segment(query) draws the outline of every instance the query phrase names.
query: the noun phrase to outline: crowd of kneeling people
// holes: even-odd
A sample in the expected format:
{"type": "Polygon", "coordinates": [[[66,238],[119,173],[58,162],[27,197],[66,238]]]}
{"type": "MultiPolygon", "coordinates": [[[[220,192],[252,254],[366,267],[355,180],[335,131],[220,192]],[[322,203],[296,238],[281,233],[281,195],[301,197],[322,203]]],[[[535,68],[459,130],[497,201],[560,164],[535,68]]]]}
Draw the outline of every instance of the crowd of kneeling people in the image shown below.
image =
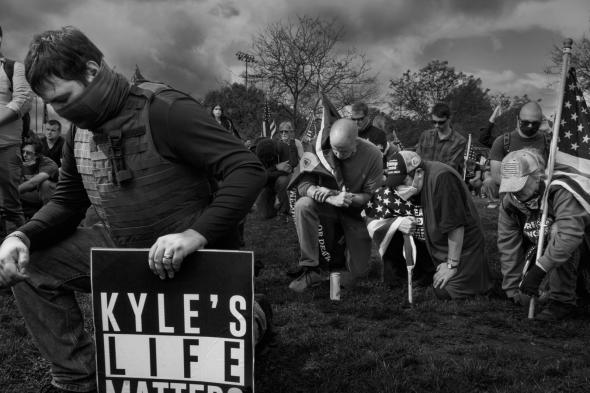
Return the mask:
{"type": "MultiPolygon", "coordinates": [[[[543,117],[538,103],[530,102],[521,107],[516,130],[493,139],[490,159],[478,168],[476,190],[473,179],[465,176],[465,139],[451,127],[450,108],[445,104],[434,105],[431,114],[434,128],[423,132],[415,151],[404,150],[396,138],[386,138],[386,134],[369,123],[367,106],[363,104],[353,104],[351,118],[337,120],[329,130],[329,136],[318,150],[315,144],[305,152],[291,151],[302,162],[294,172],[298,160],[292,160],[286,169],[279,164],[289,159],[288,153],[282,158],[268,154],[268,146],[258,150],[271,176],[256,206],[268,217],[292,214],[300,247],[299,265],[287,271],[293,279],[288,288],[296,292],[302,292],[325,281],[330,270],[341,270],[341,286],[350,287],[369,272],[372,242],[378,247],[383,266],[382,279],[387,286],[403,288],[407,279],[404,243],[411,242],[414,249],[414,286],[431,288],[437,298],[457,299],[481,295],[499,294],[517,305],[528,306],[532,296],[538,296],[542,308],[535,319],[546,321],[560,320],[574,315],[582,297],[588,297],[590,215],[565,187],[545,183],[548,152],[547,133],[539,129],[543,117]],[[501,290],[495,285],[485,247],[485,237],[474,199],[483,189],[490,200],[489,208],[499,207],[497,242],[501,279],[501,290]],[[548,212],[545,228],[544,248],[537,260],[537,248],[542,211],[541,198],[549,185],[548,212]],[[291,212],[289,206],[288,189],[291,193],[291,212]]],[[[295,145],[291,123],[285,121],[279,128],[284,146],[295,145]]]]}

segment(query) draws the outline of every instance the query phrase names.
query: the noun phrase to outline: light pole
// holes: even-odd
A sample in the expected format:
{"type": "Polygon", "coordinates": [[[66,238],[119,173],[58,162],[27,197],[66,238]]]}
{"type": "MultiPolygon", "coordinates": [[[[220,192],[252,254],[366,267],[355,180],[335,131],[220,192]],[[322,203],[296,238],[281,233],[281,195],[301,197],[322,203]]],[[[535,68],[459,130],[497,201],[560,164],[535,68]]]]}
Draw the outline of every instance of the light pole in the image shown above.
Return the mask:
{"type": "Polygon", "coordinates": [[[245,82],[246,92],[247,92],[248,85],[247,87],[248,80],[248,63],[254,63],[256,58],[252,55],[241,51],[236,52],[237,59],[245,63],[245,82]]]}

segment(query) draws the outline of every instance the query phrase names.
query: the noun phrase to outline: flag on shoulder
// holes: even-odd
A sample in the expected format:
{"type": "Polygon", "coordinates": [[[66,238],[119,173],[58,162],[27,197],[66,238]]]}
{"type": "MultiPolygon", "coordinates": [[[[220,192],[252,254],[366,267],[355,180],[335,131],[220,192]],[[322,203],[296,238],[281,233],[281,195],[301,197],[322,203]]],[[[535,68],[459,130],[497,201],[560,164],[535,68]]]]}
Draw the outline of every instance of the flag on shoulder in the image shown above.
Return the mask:
{"type": "Polygon", "coordinates": [[[329,188],[336,189],[341,189],[343,183],[340,170],[334,159],[329,142],[329,134],[331,126],[340,116],[337,110],[324,94],[322,94],[323,113],[322,118],[322,126],[316,138],[316,143],[311,144],[312,148],[305,151],[293,173],[288,188],[291,189],[297,185],[302,175],[306,173],[317,175],[330,184],[329,188]]]}
{"type": "Polygon", "coordinates": [[[341,117],[336,108],[330,101],[325,94],[321,93],[322,107],[322,118],[321,127],[316,139],[315,148],[315,152],[322,164],[334,174],[334,164],[330,160],[328,156],[331,151],[329,135],[332,124],[341,117]]]}
{"type": "Polygon", "coordinates": [[[551,185],[559,185],[570,191],[587,212],[590,213],[590,129],[588,121],[588,109],[582,92],[578,87],[574,67],[569,70],[564,87],[564,96],[561,119],[559,128],[557,148],[551,185]]]}

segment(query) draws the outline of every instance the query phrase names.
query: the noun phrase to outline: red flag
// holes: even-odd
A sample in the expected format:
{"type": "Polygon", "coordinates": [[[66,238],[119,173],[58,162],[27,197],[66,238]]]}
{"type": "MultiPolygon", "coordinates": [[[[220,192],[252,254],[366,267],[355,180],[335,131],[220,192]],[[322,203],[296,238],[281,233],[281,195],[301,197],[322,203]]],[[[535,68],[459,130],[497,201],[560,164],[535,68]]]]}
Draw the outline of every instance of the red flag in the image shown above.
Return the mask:
{"type": "Polygon", "coordinates": [[[582,92],[578,87],[574,68],[572,66],[569,71],[564,88],[565,88],[561,119],[558,136],[558,149],[556,153],[554,170],[551,185],[559,185],[570,191],[587,212],[590,213],[590,129],[588,121],[588,109],[582,92]]]}

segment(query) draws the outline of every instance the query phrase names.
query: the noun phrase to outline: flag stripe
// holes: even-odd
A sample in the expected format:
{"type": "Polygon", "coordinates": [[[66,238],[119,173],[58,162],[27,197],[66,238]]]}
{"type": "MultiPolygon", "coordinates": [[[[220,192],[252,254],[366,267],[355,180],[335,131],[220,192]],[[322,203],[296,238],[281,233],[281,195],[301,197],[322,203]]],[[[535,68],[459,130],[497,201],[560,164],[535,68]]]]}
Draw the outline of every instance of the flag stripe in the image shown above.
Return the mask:
{"type": "Polygon", "coordinates": [[[375,241],[379,248],[379,253],[382,258],[390,243],[401,222],[402,217],[398,217],[396,218],[378,219],[370,221],[367,227],[371,238],[375,241]]]}

